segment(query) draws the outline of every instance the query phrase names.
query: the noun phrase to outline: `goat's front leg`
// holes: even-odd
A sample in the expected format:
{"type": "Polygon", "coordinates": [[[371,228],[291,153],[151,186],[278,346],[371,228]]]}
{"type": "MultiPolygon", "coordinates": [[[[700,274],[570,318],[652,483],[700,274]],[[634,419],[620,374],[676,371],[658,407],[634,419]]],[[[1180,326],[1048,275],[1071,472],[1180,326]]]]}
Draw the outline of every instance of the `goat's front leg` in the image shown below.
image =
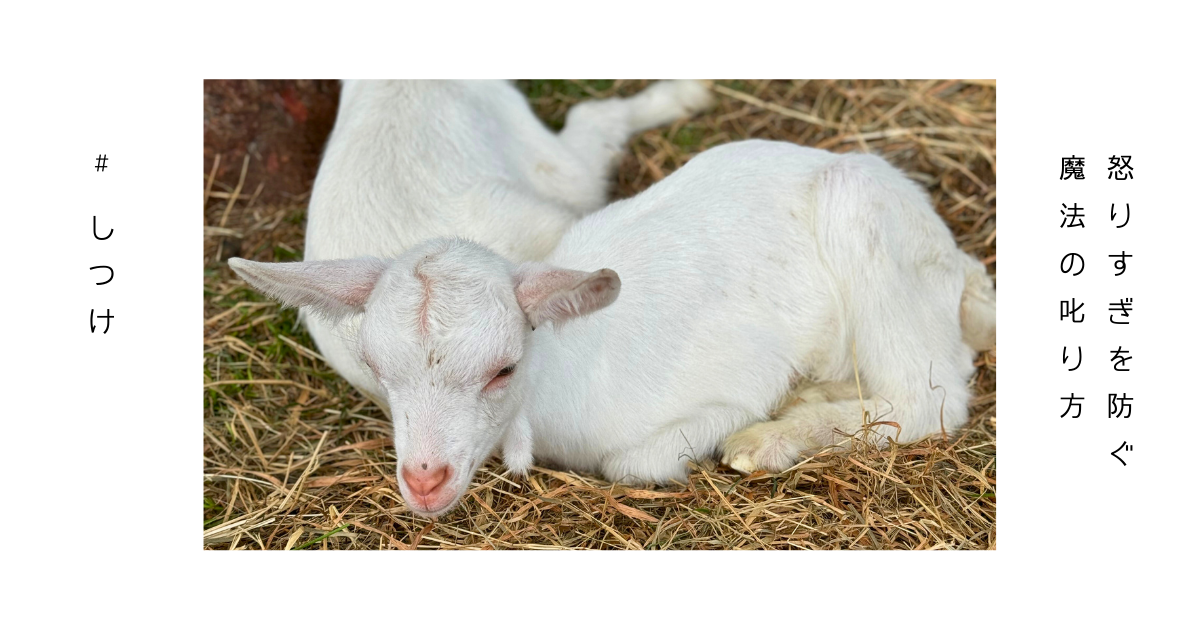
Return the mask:
{"type": "Polygon", "coordinates": [[[533,445],[532,428],[527,418],[523,415],[517,417],[507,428],[502,443],[502,453],[504,462],[510,473],[519,476],[526,476],[533,463],[533,445]]]}
{"type": "Polygon", "coordinates": [[[750,411],[734,406],[722,404],[704,405],[657,429],[654,433],[630,447],[609,453],[602,461],[601,471],[608,480],[628,485],[659,484],[664,485],[674,482],[686,482],[688,475],[688,461],[709,459],[714,453],[722,438],[753,421],[754,415],[750,411]]]}

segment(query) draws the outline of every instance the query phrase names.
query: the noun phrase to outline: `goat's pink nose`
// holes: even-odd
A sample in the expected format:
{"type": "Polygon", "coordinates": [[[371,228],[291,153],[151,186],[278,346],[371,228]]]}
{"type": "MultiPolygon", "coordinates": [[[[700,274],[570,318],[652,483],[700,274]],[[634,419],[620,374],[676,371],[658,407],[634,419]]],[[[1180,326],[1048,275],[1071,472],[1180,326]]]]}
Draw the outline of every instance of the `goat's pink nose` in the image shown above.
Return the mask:
{"type": "Polygon", "coordinates": [[[450,469],[448,465],[440,464],[423,463],[411,468],[407,466],[402,468],[402,475],[411,492],[420,497],[425,497],[436,493],[450,477],[450,469]]]}

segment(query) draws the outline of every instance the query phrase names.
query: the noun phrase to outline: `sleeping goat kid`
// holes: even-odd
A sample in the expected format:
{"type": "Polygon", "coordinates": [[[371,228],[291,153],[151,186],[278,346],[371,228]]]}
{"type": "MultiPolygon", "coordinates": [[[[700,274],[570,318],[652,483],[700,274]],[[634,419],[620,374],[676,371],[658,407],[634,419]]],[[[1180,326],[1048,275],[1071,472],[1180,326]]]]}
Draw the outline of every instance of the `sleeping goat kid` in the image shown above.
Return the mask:
{"type": "MultiPolygon", "coordinates": [[[[563,130],[554,135],[534,115],[525,97],[513,86],[501,81],[348,81],[343,84],[336,124],[324,152],[308,209],[305,257],[306,262],[365,256],[392,257],[429,238],[454,234],[470,238],[516,260],[540,259],[555,246],[565,229],[585,214],[605,206],[613,165],[631,134],[676,120],[706,106],[712,100],[707,88],[697,81],[662,81],[633,97],[580,102],[569,110],[563,130]]],[[[388,412],[386,393],[360,360],[356,341],[358,318],[353,317],[334,325],[309,316],[308,308],[300,312],[320,352],[334,369],[388,412]]],[[[229,265],[249,280],[252,267],[232,258],[229,265]]]]}
{"type": "Polygon", "coordinates": [[[900,436],[886,424],[889,437],[913,440],[942,429],[953,431],[966,422],[973,350],[990,346],[994,335],[994,291],[982,263],[961,252],[921,189],[881,159],[866,155],[839,155],[779,142],[745,141],[710,149],[637,197],[615,203],[575,224],[545,261],[516,264],[480,244],[459,238],[427,241],[388,261],[375,258],[267,265],[249,281],[290,305],[308,306],[331,318],[363,312],[358,350],[382,386],[392,408],[403,495],[416,512],[432,517],[453,507],[478,467],[499,443],[509,468],[523,473],[535,458],[566,468],[598,471],[612,481],[662,483],[686,478],[687,458],[703,458],[723,450],[727,462],[740,470],[783,469],[804,453],[838,442],[863,427],[864,414],[900,425],[900,436]],[[802,402],[764,423],[790,392],[803,384],[802,402]],[[864,398],[854,386],[855,352],[864,398]]]}

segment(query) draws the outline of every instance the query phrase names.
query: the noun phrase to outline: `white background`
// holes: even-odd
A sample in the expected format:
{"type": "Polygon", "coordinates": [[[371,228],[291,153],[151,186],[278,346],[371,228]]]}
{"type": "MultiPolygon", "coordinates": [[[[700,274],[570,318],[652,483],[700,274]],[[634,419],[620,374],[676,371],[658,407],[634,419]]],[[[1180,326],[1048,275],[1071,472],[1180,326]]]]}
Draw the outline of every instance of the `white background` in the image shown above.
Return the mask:
{"type": "Polygon", "coordinates": [[[1,28],[5,86],[0,106],[8,130],[0,157],[6,211],[2,322],[5,333],[3,559],[7,627],[257,627],[267,624],[544,626],[859,625],[1185,625],[1194,585],[1193,416],[1195,197],[1196,108],[1194,19],[1151,3],[1071,3],[1067,8],[845,3],[816,9],[795,3],[531,3],[518,14],[514,2],[413,9],[394,3],[289,3],[265,10],[223,2],[126,7],[94,2],[47,9],[7,6],[1,28]],[[998,85],[999,442],[999,550],[968,553],[424,553],[228,554],[200,550],[202,346],[202,78],[597,76],[997,78],[998,85]],[[1108,420],[1105,394],[1119,390],[1135,397],[1132,420],[1108,420]],[[1106,182],[1107,156],[1133,155],[1134,182],[1106,182]],[[1087,157],[1087,181],[1059,181],[1059,158],[1073,154],[1087,157]],[[1106,303],[1134,296],[1133,325],[1109,326],[1106,303]],[[1074,327],[1058,322],[1059,299],[1083,299],[1087,321],[1074,327]],[[1063,202],[1086,207],[1085,231],[1058,229],[1063,202]],[[1134,350],[1131,374],[1112,374],[1106,354],[1119,343],[1134,350]],[[1058,261],[1068,250],[1084,253],[1089,267],[1078,279],[1059,274],[1058,261]],[[90,308],[114,310],[113,331],[90,335],[85,320],[90,308]],[[1061,363],[1062,345],[1084,345],[1086,366],[1068,375],[1061,363]],[[1128,228],[1113,230],[1107,205],[1129,201],[1134,213],[1128,228]],[[1087,397],[1081,420],[1059,419],[1070,391],[1087,397]],[[1134,253],[1125,276],[1113,278],[1106,253],[1134,253]],[[1123,468],[1108,453],[1124,440],[1136,445],[1123,468]],[[115,235],[103,243],[90,237],[92,214],[115,235]],[[96,264],[114,266],[115,282],[95,287],[96,264]],[[98,152],[109,156],[107,173],[93,170],[98,152]]]}

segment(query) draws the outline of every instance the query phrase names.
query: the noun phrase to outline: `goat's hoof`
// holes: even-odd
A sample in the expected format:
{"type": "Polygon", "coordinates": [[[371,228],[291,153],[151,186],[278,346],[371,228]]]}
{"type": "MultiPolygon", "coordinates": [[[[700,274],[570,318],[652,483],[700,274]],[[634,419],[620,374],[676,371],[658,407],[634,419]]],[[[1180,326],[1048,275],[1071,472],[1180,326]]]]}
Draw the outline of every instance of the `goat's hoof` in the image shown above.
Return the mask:
{"type": "Polygon", "coordinates": [[[722,448],[722,463],[743,474],[750,474],[758,471],[779,472],[785,470],[795,463],[800,450],[776,422],[762,422],[743,429],[727,438],[722,448]]]}
{"type": "Polygon", "coordinates": [[[686,80],[676,81],[676,99],[688,115],[694,114],[708,109],[715,105],[716,100],[711,90],[712,81],[686,80]]]}

